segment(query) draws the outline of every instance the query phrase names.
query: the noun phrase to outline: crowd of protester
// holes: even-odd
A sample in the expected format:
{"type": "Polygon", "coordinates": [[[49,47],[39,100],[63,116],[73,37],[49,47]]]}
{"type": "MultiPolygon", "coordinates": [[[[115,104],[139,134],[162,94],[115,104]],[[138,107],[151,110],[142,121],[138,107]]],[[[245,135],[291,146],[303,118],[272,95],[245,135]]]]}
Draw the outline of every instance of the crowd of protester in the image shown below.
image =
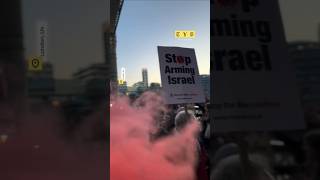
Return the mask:
{"type": "Polygon", "coordinates": [[[203,180],[209,179],[210,169],[210,163],[208,153],[209,148],[210,132],[210,124],[208,112],[205,104],[194,104],[190,105],[168,105],[167,108],[160,112],[156,120],[157,124],[156,125],[158,130],[152,135],[152,139],[155,141],[160,138],[166,137],[175,133],[178,133],[184,129],[190,121],[195,121],[199,123],[200,131],[197,138],[197,150],[196,155],[198,160],[197,162],[196,169],[197,179],[205,179],[203,180]]]}
{"type": "Polygon", "coordinates": [[[296,144],[304,147],[297,147],[291,146],[290,149],[296,149],[303,160],[297,163],[297,167],[287,175],[283,176],[279,176],[273,159],[276,154],[270,144],[270,140],[274,137],[272,133],[266,133],[266,136],[255,133],[248,133],[244,135],[240,133],[227,133],[223,135],[213,135],[208,108],[209,102],[202,104],[174,105],[168,105],[160,111],[156,119],[157,132],[151,135],[151,139],[155,141],[160,138],[166,137],[178,132],[186,126],[189,122],[194,121],[199,122],[200,132],[197,138],[198,142],[197,153],[197,180],[320,180],[320,131],[311,131],[303,132],[301,139],[302,144],[296,144]],[[242,146],[242,142],[247,142],[247,147],[242,146]]]}

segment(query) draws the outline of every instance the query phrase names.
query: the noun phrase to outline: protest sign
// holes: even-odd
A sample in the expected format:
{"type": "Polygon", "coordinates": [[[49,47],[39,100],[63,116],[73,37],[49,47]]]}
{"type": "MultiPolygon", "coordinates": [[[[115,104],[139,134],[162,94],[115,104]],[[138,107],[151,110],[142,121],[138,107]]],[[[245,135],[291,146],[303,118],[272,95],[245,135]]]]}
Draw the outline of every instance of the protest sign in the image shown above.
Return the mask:
{"type": "Polygon", "coordinates": [[[195,54],[195,50],[191,48],[173,47],[168,47],[158,46],[158,51],[160,68],[161,76],[162,86],[164,90],[166,102],[169,104],[176,104],[199,103],[205,103],[204,94],[201,86],[199,77],[199,73],[195,54]]]}
{"type": "Polygon", "coordinates": [[[211,50],[212,54],[211,59],[211,82],[212,86],[211,99],[211,107],[210,111],[213,122],[213,132],[220,132],[237,131],[266,130],[286,130],[299,129],[304,127],[303,116],[298,94],[294,71],[289,59],[285,37],[280,14],[279,6],[277,0],[245,0],[227,1],[215,0],[211,5],[211,50]]]}

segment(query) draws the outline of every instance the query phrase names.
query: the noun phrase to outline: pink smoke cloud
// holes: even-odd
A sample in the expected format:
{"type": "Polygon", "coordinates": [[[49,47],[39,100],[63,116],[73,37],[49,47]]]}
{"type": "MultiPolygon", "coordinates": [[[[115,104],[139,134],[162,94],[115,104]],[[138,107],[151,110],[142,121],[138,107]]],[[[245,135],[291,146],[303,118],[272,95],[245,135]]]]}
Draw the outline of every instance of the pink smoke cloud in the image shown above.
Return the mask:
{"type": "Polygon", "coordinates": [[[150,133],[154,132],[155,117],[158,112],[164,109],[164,103],[161,97],[150,93],[146,93],[134,103],[138,108],[130,106],[126,98],[121,98],[112,103],[111,111],[110,134],[110,174],[111,180],[192,180],[196,179],[195,169],[197,161],[197,142],[196,138],[199,128],[196,122],[190,123],[182,132],[154,141],[150,141],[150,133]]]}

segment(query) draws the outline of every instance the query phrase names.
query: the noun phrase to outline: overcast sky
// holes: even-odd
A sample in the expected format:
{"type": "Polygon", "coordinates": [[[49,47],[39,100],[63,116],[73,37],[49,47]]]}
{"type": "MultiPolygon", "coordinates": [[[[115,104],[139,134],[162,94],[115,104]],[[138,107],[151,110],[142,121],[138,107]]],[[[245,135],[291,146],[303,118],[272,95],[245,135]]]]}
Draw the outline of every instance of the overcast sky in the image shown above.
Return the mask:
{"type": "MultiPolygon", "coordinates": [[[[55,76],[59,78],[69,78],[71,74],[79,68],[95,62],[104,62],[104,57],[102,31],[102,24],[106,21],[107,7],[107,0],[22,0],[23,4],[24,41],[26,58],[36,55],[35,27],[37,21],[44,20],[48,22],[49,26],[49,45],[48,49],[49,61],[53,63],[55,70],[55,76]]],[[[301,40],[318,40],[317,26],[320,21],[320,0],[279,0],[280,2],[283,20],[288,41],[301,40]]],[[[156,0],[124,0],[126,4],[132,3],[132,7],[125,6],[122,13],[123,16],[130,14],[137,16],[144,14],[151,17],[153,13],[159,16],[162,12],[164,19],[173,21],[175,17],[171,14],[177,13],[178,14],[189,13],[200,16],[204,16],[209,15],[208,7],[199,4],[193,7],[189,6],[187,10],[180,4],[180,8],[170,9],[170,11],[165,11],[163,5],[159,7],[159,11],[153,12],[150,10],[153,8],[142,2],[152,2],[156,0]],[[137,9],[136,12],[132,12],[133,8],[137,9]]],[[[119,27],[119,35],[122,26],[130,27],[145,26],[140,19],[133,18],[129,21],[130,17],[121,17],[119,27]],[[126,22],[127,26],[123,23],[126,22]]],[[[209,61],[207,54],[208,48],[204,47],[201,52],[196,50],[197,56],[201,61],[205,62],[209,61]]],[[[197,28],[200,26],[207,26],[209,29],[208,23],[197,19],[192,26],[200,32],[207,33],[208,30],[197,28]]],[[[129,51],[137,51],[155,53],[152,49],[141,49],[138,43],[133,47],[137,49],[126,49],[129,51]]],[[[141,80],[141,67],[144,65],[139,65],[135,71],[137,79],[131,81],[141,80]]],[[[153,58],[154,56],[147,53],[145,56],[135,57],[139,59],[148,58],[153,58]]],[[[204,66],[199,68],[201,73],[207,73],[209,68],[204,66]]],[[[127,52],[119,48],[119,60],[127,52]]],[[[208,41],[199,35],[199,42],[207,43],[208,41]]],[[[174,3],[173,0],[157,0],[160,2],[174,3]]],[[[150,81],[158,79],[150,74],[150,81]]],[[[178,22],[190,22],[186,20],[175,20],[178,22]]],[[[174,27],[170,26],[170,32],[179,26],[174,27]]],[[[122,31],[122,38],[128,37],[122,31]]],[[[119,67],[124,66],[122,62],[118,62],[119,67]]],[[[177,0],[176,3],[183,3],[183,0],[177,0]]],[[[163,35],[172,36],[166,31],[163,35]]],[[[121,36],[119,40],[119,46],[121,45],[121,36]]],[[[162,40],[162,45],[167,44],[162,40]]],[[[186,46],[192,46],[188,42],[186,46]]],[[[163,21],[158,24],[165,24],[163,21]]]]}

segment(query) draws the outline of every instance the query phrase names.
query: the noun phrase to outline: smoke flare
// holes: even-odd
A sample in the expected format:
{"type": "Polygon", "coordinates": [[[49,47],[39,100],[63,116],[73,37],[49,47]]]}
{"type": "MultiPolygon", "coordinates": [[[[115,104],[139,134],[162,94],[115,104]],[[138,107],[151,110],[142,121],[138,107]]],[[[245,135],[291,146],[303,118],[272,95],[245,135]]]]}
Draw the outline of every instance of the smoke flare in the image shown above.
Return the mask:
{"type": "Polygon", "coordinates": [[[151,93],[146,93],[134,103],[134,107],[129,105],[128,99],[124,98],[117,99],[115,102],[112,102],[110,124],[110,170],[111,180],[195,180],[195,170],[197,159],[197,142],[196,138],[199,128],[196,122],[190,123],[182,132],[154,141],[150,141],[150,135],[155,129],[154,125],[156,120],[154,116],[165,107],[161,97],[151,93]]]}

